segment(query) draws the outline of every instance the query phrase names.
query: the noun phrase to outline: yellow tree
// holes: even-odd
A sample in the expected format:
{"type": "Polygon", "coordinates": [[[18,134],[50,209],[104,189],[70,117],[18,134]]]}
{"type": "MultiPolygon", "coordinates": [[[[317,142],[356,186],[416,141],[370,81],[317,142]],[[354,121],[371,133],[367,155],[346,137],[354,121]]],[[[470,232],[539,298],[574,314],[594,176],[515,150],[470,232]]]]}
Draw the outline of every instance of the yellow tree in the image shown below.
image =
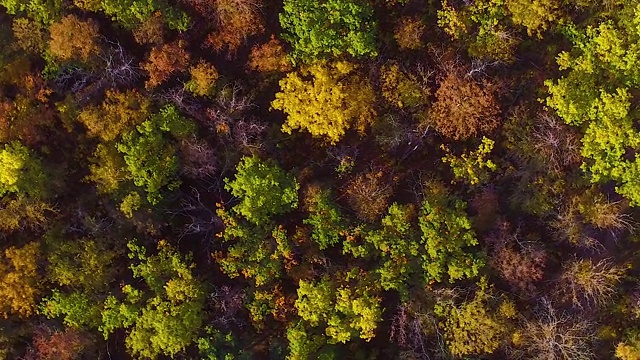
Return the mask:
{"type": "Polygon", "coordinates": [[[99,36],[99,30],[97,24],[91,20],[83,21],[74,15],[68,15],[50,26],[50,37],[49,48],[52,55],[61,60],[73,60],[78,59],[86,62],[91,56],[96,54],[100,51],[99,36]]]}
{"type": "Polygon", "coordinates": [[[4,255],[0,259],[0,316],[7,318],[9,313],[13,313],[25,317],[33,314],[37,298],[40,293],[39,283],[41,279],[38,270],[37,262],[39,257],[40,252],[38,243],[32,242],[20,248],[12,247],[5,250],[4,255]]]}
{"type": "Polygon", "coordinates": [[[368,81],[359,76],[356,65],[343,61],[332,62],[320,61],[311,65],[303,67],[297,72],[290,73],[280,81],[280,90],[272,104],[273,108],[287,113],[287,119],[282,128],[283,132],[290,133],[295,129],[307,130],[312,136],[324,138],[331,144],[337,143],[345,134],[347,130],[354,128],[362,132],[375,115],[373,108],[374,93],[368,81]]]}

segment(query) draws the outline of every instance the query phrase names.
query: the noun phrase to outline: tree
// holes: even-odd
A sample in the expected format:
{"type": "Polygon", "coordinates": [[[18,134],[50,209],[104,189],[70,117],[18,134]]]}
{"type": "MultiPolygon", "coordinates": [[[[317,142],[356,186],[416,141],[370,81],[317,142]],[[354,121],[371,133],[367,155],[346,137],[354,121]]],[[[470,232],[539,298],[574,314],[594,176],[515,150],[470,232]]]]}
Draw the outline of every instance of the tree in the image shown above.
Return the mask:
{"type": "Polygon", "coordinates": [[[83,109],[78,115],[78,120],[87,128],[88,136],[97,137],[104,141],[111,141],[116,139],[123,134],[132,130],[138,125],[142,123],[151,113],[151,103],[149,99],[135,90],[130,90],[123,92],[108,90],[101,105],[97,106],[90,106],[83,109]]]}
{"type": "Polygon", "coordinates": [[[385,290],[395,289],[404,297],[408,297],[408,281],[413,274],[418,272],[419,266],[419,256],[424,254],[424,248],[421,243],[419,233],[413,224],[416,218],[416,208],[412,205],[401,205],[394,203],[388,208],[388,213],[382,220],[380,229],[367,232],[364,236],[365,241],[373,246],[378,252],[378,260],[379,266],[376,272],[379,277],[379,284],[385,290]]]}
{"type": "Polygon", "coordinates": [[[98,0],[73,0],[74,4],[80,8],[89,11],[102,11],[112,19],[127,29],[132,29],[144,23],[159,12],[170,29],[182,31],[186,31],[188,27],[190,20],[188,16],[184,11],[180,10],[163,0],[106,0],[102,1],[98,0]]]}
{"type": "Polygon", "coordinates": [[[136,129],[123,136],[121,142],[117,144],[118,151],[122,153],[128,170],[135,185],[144,188],[149,203],[156,204],[162,199],[161,190],[165,189],[174,190],[180,183],[177,178],[179,163],[176,147],[165,134],[170,133],[175,138],[181,138],[190,135],[194,130],[194,124],[179,114],[174,106],[168,105],[136,127],[136,129]]]}
{"type": "Polygon", "coordinates": [[[51,236],[47,241],[48,249],[47,258],[48,262],[47,271],[47,276],[49,280],[61,286],[80,289],[90,293],[99,293],[107,289],[110,283],[115,277],[118,270],[110,266],[118,256],[118,252],[108,247],[104,240],[98,241],[91,239],[67,240],[51,236]]]}
{"type": "Polygon", "coordinates": [[[195,340],[203,321],[205,300],[204,286],[193,274],[193,266],[189,255],[183,258],[165,240],[158,242],[158,254],[149,256],[144,248],[131,241],[128,245],[130,252],[129,257],[135,262],[130,267],[134,276],[145,284],[139,289],[129,284],[122,286],[123,300],[118,300],[113,294],[107,298],[104,305],[101,330],[106,338],[116,329],[123,328],[127,330],[126,345],[134,356],[154,359],[161,355],[172,357],[184,349],[195,340]]]}
{"type": "Polygon", "coordinates": [[[255,225],[240,217],[233,216],[223,209],[218,209],[217,214],[221,219],[224,225],[224,231],[216,235],[229,245],[225,252],[215,252],[212,257],[217,261],[223,272],[231,278],[235,278],[240,275],[253,281],[256,286],[263,286],[281,278],[284,260],[291,260],[293,256],[292,247],[286,231],[280,226],[270,228],[267,224],[255,225]]]}
{"type": "Polygon", "coordinates": [[[90,345],[91,341],[87,335],[75,329],[66,328],[62,331],[42,325],[36,329],[34,334],[33,345],[37,359],[42,360],[71,360],[78,359],[86,348],[90,345]]]}
{"type": "Polygon", "coordinates": [[[401,50],[417,50],[423,47],[423,41],[422,37],[424,36],[426,29],[424,22],[418,17],[402,17],[394,29],[394,38],[396,42],[401,50]]]}
{"type": "Polygon", "coordinates": [[[53,206],[44,201],[22,195],[20,195],[14,198],[6,197],[0,200],[0,231],[7,233],[18,230],[25,231],[39,229],[45,227],[50,221],[56,210],[53,206]]]}
{"type": "Polygon", "coordinates": [[[483,60],[490,60],[509,63],[514,60],[514,53],[519,40],[509,32],[506,21],[508,13],[504,0],[481,0],[470,3],[463,3],[459,6],[447,0],[442,0],[442,9],[437,11],[438,21],[438,26],[454,39],[462,41],[471,56],[483,60]]]}
{"type": "Polygon", "coordinates": [[[21,317],[28,317],[34,313],[37,300],[41,293],[41,277],[38,264],[40,260],[40,245],[36,242],[31,242],[19,248],[13,246],[6,249],[2,257],[0,257],[0,315],[6,319],[10,313],[15,314],[21,317]]]}
{"type": "Polygon", "coordinates": [[[43,26],[35,21],[25,18],[16,18],[13,20],[12,29],[17,45],[22,49],[33,54],[40,54],[47,48],[47,40],[43,26]]]}
{"type": "Polygon", "coordinates": [[[161,13],[156,12],[150,17],[137,27],[133,32],[134,37],[135,41],[139,44],[151,44],[158,45],[163,43],[166,31],[164,22],[161,13]]]}
{"type": "Polygon", "coordinates": [[[248,0],[217,0],[209,3],[201,1],[193,1],[199,4],[203,3],[208,5],[199,6],[207,17],[214,21],[217,29],[207,37],[206,44],[219,52],[227,48],[230,57],[233,57],[239,48],[246,42],[249,37],[263,33],[265,28],[263,16],[261,13],[262,1],[248,0]],[[211,6],[211,10],[207,9],[211,6]]]}
{"type": "Polygon", "coordinates": [[[308,225],[312,226],[311,238],[318,244],[320,250],[326,249],[338,243],[346,230],[346,222],[340,210],[333,200],[330,191],[317,188],[310,188],[305,198],[305,206],[309,212],[309,216],[303,222],[308,225]]]}
{"type": "Polygon", "coordinates": [[[370,294],[366,286],[362,288],[358,287],[354,290],[352,288],[343,286],[336,288],[330,279],[326,277],[318,282],[311,282],[300,280],[297,292],[298,298],[294,304],[300,317],[314,327],[325,325],[325,334],[330,337],[330,341],[334,343],[340,342],[345,343],[356,336],[369,341],[374,337],[374,332],[381,317],[380,299],[370,294]]]}
{"type": "Polygon", "coordinates": [[[1,0],[0,5],[6,8],[7,13],[14,15],[21,13],[25,13],[30,18],[37,22],[45,25],[49,25],[60,17],[64,7],[64,2],[59,0],[1,0]]]}
{"type": "Polygon", "coordinates": [[[304,66],[297,72],[291,73],[279,82],[281,90],[271,104],[274,109],[281,110],[288,114],[287,119],[282,128],[283,132],[290,133],[295,129],[302,129],[308,131],[312,136],[325,138],[331,144],[337,143],[349,129],[355,128],[362,132],[375,115],[373,108],[374,94],[370,85],[357,74],[357,67],[350,63],[342,61],[329,63],[324,61],[320,61],[311,65],[304,66]]]}
{"type": "Polygon", "coordinates": [[[563,273],[559,280],[559,284],[561,291],[576,308],[581,308],[592,305],[602,306],[610,303],[612,297],[618,290],[617,285],[622,279],[624,272],[622,268],[612,265],[608,259],[601,260],[595,263],[591,260],[579,260],[576,259],[564,264],[563,273]]]}
{"type": "Polygon", "coordinates": [[[489,302],[491,295],[486,279],[484,277],[480,282],[473,299],[457,306],[450,303],[439,303],[435,305],[434,312],[443,319],[438,325],[444,330],[444,337],[449,351],[455,358],[473,355],[493,354],[501,345],[507,336],[507,319],[501,318],[492,313],[489,307],[489,302]]]}
{"type": "Polygon", "coordinates": [[[556,310],[551,302],[544,297],[535,312],[533,320],[526,320],[522,329],[514,333],[514,338],[519,348],[514,351],[514,356],[522,356],[534,360],[590,360],[596,358],[593,347],[597,339],[597,326],[587,318],[573,315],[556,310]]]}
{"type": "Polygon", "coordinates": [[[96,56],[101,50],[99,39],[100,34],[97,24],[92,20],[83,21],[74,15],[67,15],[58,22],[53,23],[49,29],[51,38],[49,42],[49,51],[55,58],[66,61],[71,60],[80,60],[86,62],[93,56],[96,56]]]}
{"type": "Polygon", "coordinates": [[[197,96],[212,96],[215,89],[216,80],[218,79],[219,75],[214,65],[204,61],[200,61],[196,66],[192,66],[190,70],[191,76],[190,81],[185,84],[185,89],[197,96]]]}
{"type": "Polygon", "coordinates": [[[547,102],[568,125],[581,126],[585,129],[582,145],[583,167],[592,182],[597,183],[613,180],[618,184],[616,191],[630,200],[632,207],[640,203],[637,176],[639,167],[637,158],[628,155],[640,148],[640,135],[635,127],[636,113],[631,109],[632,89],[640,85],[640,73],[634,61],[628,60],[637,58],[637,43],[640,38],[632,21],[635,7],[627,5],[620,10],[619,22],[605,21],[597,26],[588,26],[581,30],[570,24],[565,28],[574,46],[570,52],[563,52],[558,55],[557,62],[561,70],[569,70],[566,74],[556,81],[548,80],[544,83],[548,87],[549,95],[547,102]]]}
{"type": "Polygon", "coordinates": [[[444,145],[440,147],[448,153],[441,159],[443,163],[450,165],[456,179],[461,179],[472,185],[476,185],[488,181],[489,175],[489,171],[495,171],[498,167],[490,160],[484,160],[492,150],[495,142],[483,136],[482,141],[477,150],[463,154],[459,157],[452,154],[450,149],[444,145]]]}
{"type": "Polygon", "coordinates": [[[292,58],[309,63],[316,59],[331,55],[336,57],[347,53],[353,56],[373,56],[377,55],[376,44],[376,36],[377,26],[373,18],[373,8],[366,2],[358,2],[350,0],[324,0],[320,1],[308,0],[285,0],[283,10],[279,17],[281,26],[284,31],[282,38],[293,46],[292,58]],[[306,14],[302,18],[301,14],[306,14]]]}
{"type": "Polygon", "coordinates": [[[126,168],[126,163],[123,157],[118,151],[116,145],[112,143],[98,144],[92,158],[90,158],[89,173],[84,180],[95,182],[98,192],[105,194],[115,194],[121,187],[124,184],[131,180],[131,175],[126,168]]]}
{"type": "Polygon", "coordinates": [[[392,105],[402,109],[405,108],[410,109],[422,106],[428,103],[429,90],[428,87],[420,83],[414,75],[401,70],[397,63],[391,63],[382,67],[380,79],[383,97],[392,105]]]}
{"type": "Polygon", "coordinates": [[[447,190],[443,185],[436,183],[427,184],[419,216],[419,225],[422,232],[422,238],[426,245],[427,254],[423,256],[423,266],[427,280],[441,282],[447,274],[449,282],[462,279],[475,277],[484,263],[481,257],[471,251],[470,247],[477,245],[478,241],[472,228],[471,223],[465,212],[466,204],[465,202],[448,194],[447,190]]]}
{"type": "Polygon", "coordinates": [[[512,16],[512,21],[516,24],[525,26],[529,36],[536,35],[540,38],[543,31],[547,30],[550,24],[557,20],[560,15],[560,9],[562,5],[556,0],[537,0],[533,1],[519,0],[506,0],[506,6],[512,16]]]}
{"type": "Polygon", "coordinates": [[[23,193],[35,198],[41,198],[46,196],[46,187],[45,183],[47,178],[41,160],[32,153],[32,151],[17,141],[5,145],[0,152],[0,196],[4,196],[8,193],[23,193]]]}
{"type": "Polygon", "coordinates": [[[383,171],[370,171],[357,175],[353,180],[346,184],[344,193],[351,208],[355,211],[358,218],[364,221],[371,222],[377,221],[389,205],[390,199],[393,194],[393,188],[390,184],[383,171]]]}
{"type": "Polygon", "coordinates": [[[171,43],[157,46],[152,49],[147,61],[142,63],[141,67],[148,72],[149,78],[145,83],[146,89],[152,89],[166,81],[175,73],[186,70],[190,59],[190,54],[185,50],[186,42],[179,40],[171,43]]]}
{"type": "Polygon", "coordinates": [[[475,83],[472,79],[466,78],[453,69],[440,81],[440,85],[435,95],[436,101],[429,112],[429,119],[434,125],[436,130],[444,136],[457,140],[465,140],[480,134],[485,134],[495,129],[499,124],[499,106],[489,84],[482,86],[475,83]]]}
{"type": "Polygon", "coordinates": [[[225,188],[234,196],[240,198],[240,203],[231,208],[233,212],[244,217],[250,222],[257,225],[268,224],[272,216],[283,214],[296,208],[298,204],[298,193],[299,185],[293,176],[285,172],[276,164],[271,161],[263,161],[255,156],[250,157],[243,157],[236,168],[237,172],[233,180],[225,178],[225,188]]]}
{"type": "Polygon", "coordinates": [[[260,72],[289,72],[292,68],[292,64],[281,42],[272,35],[269,41],[263,44],[253,46],[249,56],[248,68],[260,72]]]}

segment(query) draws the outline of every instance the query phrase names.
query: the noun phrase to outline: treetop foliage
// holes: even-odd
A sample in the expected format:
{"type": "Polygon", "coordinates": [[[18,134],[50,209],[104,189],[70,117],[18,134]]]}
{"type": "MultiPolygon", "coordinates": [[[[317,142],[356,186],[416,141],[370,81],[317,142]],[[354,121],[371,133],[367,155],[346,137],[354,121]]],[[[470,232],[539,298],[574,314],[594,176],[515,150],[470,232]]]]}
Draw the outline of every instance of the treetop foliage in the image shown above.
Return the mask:
{"type": "Polygon", "coordinates": [[[638,360],[640,350],[639,207],[640,201],[640,0],[450,0],[428,1],[396,0],[0,0],[0,327],[0,360],[147,359],[290,359],[441,359],[638,360]]]}
{"type": "Polygon", "coordinates": [[[280,23],[284,31],[283,39],[290,43],[293,48],[292,57],[296,60],[301,60],[308,63],[331,55],[335,57],[345,54],[349,54],[355,57],[377,55],[376,42],[377,25],[373,17],[373,10],[369,3],[349,0],[324,0],[320,1],[304,0],[284,0],[283,12],[279,15],[280,23]]]}

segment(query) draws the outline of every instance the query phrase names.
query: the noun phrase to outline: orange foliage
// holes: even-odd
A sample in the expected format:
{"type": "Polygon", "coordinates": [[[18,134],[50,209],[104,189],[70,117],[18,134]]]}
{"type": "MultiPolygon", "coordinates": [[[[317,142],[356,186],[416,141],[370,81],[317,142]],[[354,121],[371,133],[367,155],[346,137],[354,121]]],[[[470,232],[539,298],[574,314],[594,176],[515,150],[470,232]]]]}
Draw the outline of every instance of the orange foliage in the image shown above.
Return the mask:
{"type": "Polygon", "coordinates": [[[281,42],[272,35],[270,40],[266,43],[260,45],[256,45],[253,47],[249,56],[248,68],[260,72],[289,72],[293,67],[281,42]]]}
{"type": "Polygon", "coordinates": [[[149,56],[148,61],[141,64],[142,68],[148,72],[149,78],[144,86],[148,89],[154,88],[169,79],[172,74],[186,70],[191,55],[184,49],[186,43],[181,40],[174,42],[153,48],[149,56]]]}
{"type": "Polygon", "coordinates": [[[59,59],[64,60],[80,59],[86,61],[92,56],[100,51],[98,25],[92,20],[83,21],[74,15],[68,15],[50,26],[50,37],[49,48],[52,55],[59,59]]]}
{"type": "Polygon", "coordinates": [[[490,84],[479,85],[471,78],[465,76],[456,71],[450,71],[442,80],[436,94],[436,100],[429,114],[429,118],[438,132],[447,137],[457,140],[470,138],[482,134],[488,133],[499,125],[500,120],[498,115],[500,111],[497,100],[494,95],[490,84]]]}
{"type": "Polygon", "coordinates": [[[264,32],[264,20],[261,15],[260,10],[262,3],[257,0],[215,0],[213,3],[213,19],[217,29],[209,35],[206,41],[206,46],[210,47],[217,51],[221,51],[227,48],[230,56],[234,56],[236,52],[245,42],[251,36],[260,34],[264,32]]]}

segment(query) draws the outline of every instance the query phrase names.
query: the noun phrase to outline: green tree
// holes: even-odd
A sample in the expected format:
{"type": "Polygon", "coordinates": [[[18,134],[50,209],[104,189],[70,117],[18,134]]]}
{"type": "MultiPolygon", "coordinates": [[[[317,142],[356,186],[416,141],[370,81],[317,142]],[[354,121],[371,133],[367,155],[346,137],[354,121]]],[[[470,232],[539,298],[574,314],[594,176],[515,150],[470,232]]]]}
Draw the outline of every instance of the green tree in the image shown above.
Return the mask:
{"type": "Polygon", "coordinates": [[[139,289],[127,284],[123,286],[122,292],[126,297],[121,301],[112,295],[106,299],[102,315],[102,325],[100,329],[106,338],[116,329],[123,328],[127,330],[126,345],[134,356],[154,359],[161,355],[172,357],[195,341],[203,321],[205,298],[204,286],[193,274],[194,267],[189,256],[183,259],[166,241],[159,241],[157,255],[147,255],[145,249],[133,242],[128,243],[130,251],[129,257],[136,262],[130,266],[134,277],[143,281],[144,286],[139,289]]]}
{"type": "Polygon", "coordinates": [[[246,278],[253,280],[257,286],[265,285],[279,278],[282,274],[283,260],[292,257],[292,253],[287,234],[281,227],[268,228],[268,224],[257,226],[241,217],[234,216],[223,209],[218,209],[217,213],[225,225],[224,231],[217,235],[225,242],[230,244],[225,252],[218,252],[213,254],[214,258],[220,264],[222,271],[232,278],[242,275],[246,278]]]}
{"type": "Polygon", "coordinates": [[[299,298],[294,303],[300,317],[314,327],[324,325],[326,335],[330,337],[330,343],[346,342],[357,336],[368,341],[372,339],[378,322],[382,321],[382,310],[380,306],[380,299],[370,293],[366,286],[356,286],[354,291],[351,287],[343,286],[336,288],[330,279],[326,277],[318,282],[311,282],[300,280],[297,293],[299,298]]]}
{"type": "Polygon", "coordinates": [[[284,0],[283,12],[279,15],[280,23],[284,31],[282,37],[293,46],[293,58],[308,62],[328,55],[339,56],[347,53],[353,56],[373,56],[377,55],[376,44],[376,24],[373,18],[373,10],[369,3],[349,0],[284,0]]]}
{"type": "Polygon", "coordinates": [[[463,154],[459,157],[452,154],[450,149],[444,145],[440,147],[448,153],[441,159],[443,163],[450,165],[456,179],[461,179],[472,185],[476,185],[487,181],[489,177],[489,172],[497,169],[496,164],[486,158],[492,150],[495,142],[493,140],[483,137],[482,141],[477,150],[463,154]]]}
{"type": "Polygon", "coordinates": [[[7,13],[14,15],[21,13],[25,13],[30,18],[42,24],[50,24],[60,17],[64,8],[65,2],[61,0],[0,0],[0,5],[6,8],[7,13]]]}
{"type": "Polygon", "coordinates": [[[568,71],[566,75],[555,81],[549,80],[545,82],[549,90],[547,102],[567,124],[584,127],[585,131],[583,139],[582,155],[585,159],[582,167],[588,174],[592,182],[599,183],[612,180],[618,183],[617,192],[630,200],[633,206],[640,204],[640,183],[637,176],[640,172],[638,156],[628,156],[640,148],[640,134],[635,127],[637,113],[631,109],[632,93],[636,87],[640,85],[640,71],[636,60],[640,54],[637,44],[640,39],[640,35],[637,31],[638,14],[636,6],[631,5],[623,8],[618,13],[618,22],[606,21],[597,26],[588,26],[583,30],[578,30],[572,23],[565,26],[564,31],[574,43],[574,48],[569,52],[563,52],[558,55],[557,60],[560,69],[568,71]]]}
{"type": "Polygon", "coordinates": [[[234,196],[240,199],[239,203],[232,208],[233,212],[244,217],[250,222],[257,225],[267,224],[272,216],[286,213],[296,208],[298,204],[298,192],[299,186],[294,177],[283,170],[276,164],[271,161],[263,161],[255,156],[250,157],[243,157],[236,168],[237,172],[233,180],[225,178],[225,188],[234,196]]]}
{"type": "Polygon", "coordinates": [[[442,184],[432,183],[427,185],[419,216],[419,224],[427,252],[424,256],[423,267],[426,273],[426,279],[441,282],[446,274],[450,282],[461,279],[475,277],[484,263],[481,257],[470,248],[479,244],[470,220],[465,212],[466,206],[465,202],[448,194],[447,190],[442,184]]]}
{"type": "Polygon", "coordinates": [[[122,153],[128,170],[135,185],[143,188],[146,192],[149,203],[156,204],[162,199],[161,191],[165,188],[173,191],[180,183],[177,175],[179,168],[179,163],[177,153],[177,148],[166,134],[170,133],[175,137],[183,137],[194,131],[194,124],[181,116],[173,106],[166,106],[150,118],[137,126],[135,130],[124,135],[121,142],[117,144],[118,151],[122,153]]]}
{"type": "Polygon", "coordinates": [[[19,142],[16,141],[5,145],[0,152],[0,196],[4,196],[8,193],[23,193],[36,198],[41,198],[46,196],[46,183],[47,177],[45,173],[43,165],[40,159],[34,155],[32,151],[19,142]]]}
{"type": "Polygon", "coordinates": [[[321,61],[310,65],[304,66],[297,72],[290,73],[280,81],[280,89],[272,103],[272,108],[284,111],[287,115],[287,119],[282,128],[283,132],[290,134],[294,129],[302,129],[308,131],[312,136],[325,138],[331,144],[337,143],[344,135],[347,130],[354,128],[363,133],[366,125],[372,121],[374,116],[373,103],[375,99],[373,91],[369,83],[358,75],[356,65],[344,61],[330,62],[321,61]]]}
{"type": "Polygon", "coordinates": [[[346,221],[340,210],[331,197],[330,191],[318,189],[304,199],[310,215],[302,222],[312,227],[311,237],[318,245],[321,251],[338,243],[346,230],[346,221]]]}
{"type": "Polygon", "coordinates": [[[542,32],[548,29],[550,24],[559,19],[562,3],[556,0],[536,0],[532,1],[524,0],[506,0],[506,6],[511,14],[512,21],[516,24],[525,26],[529,36],[536,35],[540,38],[542,32]]]}
{"type": "Polygon", "coordinates": [[[420,255],[424,256],[424,248],[421,244],[420,236],[413,223],[416,217],[416,208],[412,205],[401,205],[394,203],[388,208],[388,213],[381,221],[382,228],[365,233],[365,241],[373,246],[378,252],[379,259],[377,259],[379,267],[376,271],[380,278],[379,283],[382,288],[386,290],[396,289],[404,296],[407,296],[407,281],[412,273],[418,272],[420,265],[420,255]]]}

